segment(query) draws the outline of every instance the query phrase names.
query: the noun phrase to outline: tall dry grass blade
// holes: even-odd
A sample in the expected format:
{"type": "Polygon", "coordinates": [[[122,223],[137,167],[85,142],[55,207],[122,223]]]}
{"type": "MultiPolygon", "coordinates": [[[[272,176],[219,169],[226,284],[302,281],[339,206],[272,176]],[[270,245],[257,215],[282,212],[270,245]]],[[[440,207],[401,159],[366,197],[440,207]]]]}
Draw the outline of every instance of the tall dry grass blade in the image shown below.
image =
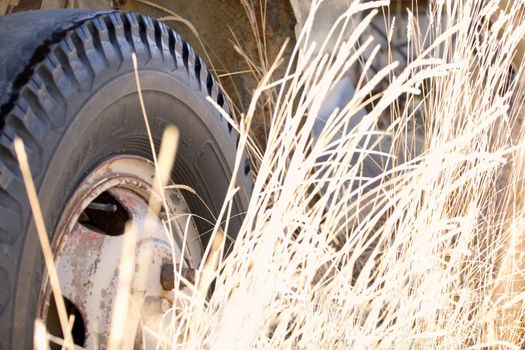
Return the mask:
{"type": "MultiPolygon", "coordinates": [[[[143,251],[137,252],[137,247],[136,243],[138,235],[138,229],[147,232],[152,231],[155,220],[163,205],[164,189],[170,177],[178,143],[178,129],[173,126],[169,126],[164,130],[158,160],[157,174],[153,181],[153,190],[150,197],[149,204],[150,211],[147,216],[144,222],[128,223],[124,232],[125,237],[119,264],[119,274],[117,292],[115,298],[108,349],[118,349],[124,346],[123,343],[128,342],[134,343],[135,339],[123,338],[127,327],[138,327],[138,323],[130,323],[129,316],[131,312],[133,320],[140,318],[140,305],[133,305],[131,293],[132,284],[134,283],[134,264],[145,265],[149,264],[152,252],[148,251],[144,252],[143,251]]],[[[165,204],[166,212],[170,211],[165,204]]],[[[166,233],[172,233],[168,229],[166,233]]]]}
{"type": "Polygon", "coordinates": [[[120,254],[120,258],[118,270],[118,283],[113,306],[111,327],[107,346],[108,350],[114,350],[121,349],[126,340],[125,335],[128,323],[131,299],[131,289],[135,263],[137,231],[139,228],[128,221],[124,231],[124,242],[120,254]]]}
{"type": "Polygon", "coordinates": [[[34,325],[34,343],[33,345],[35,350],[47,350],[48,348],[47,330],[45,324],[42,319],[36,319],[34,325]]]}
{"type": "MultiPolygon", "coordinates": [[[[65,341],[61,338],[56,336],[50,335],[52,334],[47,334],[47,338],[49,339],[49,343],[53,343],[62,347],[63,348],[67,347],[65,341]]],[[[73,344],[73,349],[78,350],[82,350],[86,348],[73,344]]],[[[49,346],[46,348],[49,349],[49,346]]]]}
{"type": "Polygon", "coordinates": [[[165,189],[171,175],[179,140],[179,130],[174,126],[167,126],[163,132],[158,158],[155,148],[155,143],[152,136],[139,78],[139,73],[136,54],[132,53],[132,59],[138,95],[149,141],[155,170],[155,176],[152,180],[153,187],[148,203],[149,211],[144,221],[139,223],[128,223],[125,232],[125,237],[119,264],[119,273],[118,286],[114,304],[111,326],[111,330],[108,343],[108,349],[118,349],[122,347],[133,346],[134,337],[123,337],[127,327],[134,329],[139,326],[139,322],[141,310],[141,301],[133,300],[131,293],[132,284],[135,282],[133,273],[135,264],[148,264],[153,253],[149,250],[137,252],[136,240],[138,236],[137,231],[149,232],[154,229],[158,215],[163,207],[166,214],[167,236],[173,247],[172,228],[172,220],[165,193],[165,189]],[[128,320],[130,313],[132,317],[128,320]]]}
{"type": "Polygon", "coordinates": [[[18,161],[23,178],[38,235],[38,237],[43,254],[46,268],[52,290],[58,313],[61,328],[65,338],[65,347],[73,349],[73,339],[68,324],[68,318],[64,300],[61,293],[60,284],[56,270],[54,259],[46,229],[42,212],[32,177],[23,141],[19,138],[14,139],[14,145],[18,161]]]}

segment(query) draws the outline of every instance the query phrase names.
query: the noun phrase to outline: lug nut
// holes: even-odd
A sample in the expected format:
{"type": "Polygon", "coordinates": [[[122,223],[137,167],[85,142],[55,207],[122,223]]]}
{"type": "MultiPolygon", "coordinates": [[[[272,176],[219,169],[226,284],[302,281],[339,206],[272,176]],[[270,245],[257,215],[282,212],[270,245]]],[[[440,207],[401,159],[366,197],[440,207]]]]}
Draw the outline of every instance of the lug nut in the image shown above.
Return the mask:
{"type": "Polygon", "coordinates": [[[116,212],[118,209],[116,205],[115,204],[107,203],[103,203],[91,202],[87,207],[88,209],[104,211],[109,212],[116,212]]]}
{"type": "MultiPolygon", "coordinates": [[[[182,277],[188,281],[189,283],[194,284],[195,280],[195,269],[185,268],[184,267],[180,270],[178,266],[175,268],[173,264],[169,263],[166,263],[161,266],[160,281],[161,285],[165,291],[169,291],[174,289],[175,282],[174,279],[174,271],[180,271],[182,277]]],[[[181,281],[180,288],[182,288],[186,285],[184,281],[181,281]]]]}

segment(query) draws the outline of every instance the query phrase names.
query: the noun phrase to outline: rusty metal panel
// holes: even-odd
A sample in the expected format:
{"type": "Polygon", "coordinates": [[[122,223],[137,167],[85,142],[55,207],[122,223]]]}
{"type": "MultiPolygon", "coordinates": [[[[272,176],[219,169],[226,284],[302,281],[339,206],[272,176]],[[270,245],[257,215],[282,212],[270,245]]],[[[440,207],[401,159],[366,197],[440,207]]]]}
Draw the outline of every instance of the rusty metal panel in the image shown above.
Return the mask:
{"type": "Polygon", "coordinates": [[[40,9],[42,0],[0,0],[0,15],[8,14],[22,11],[40,9]]]}
{"type": "Polygon", "coordinates": [[[67,0],[42,0],[41,7],[41,9],[47,9],[62,8],[66,6],[67,0]]]}

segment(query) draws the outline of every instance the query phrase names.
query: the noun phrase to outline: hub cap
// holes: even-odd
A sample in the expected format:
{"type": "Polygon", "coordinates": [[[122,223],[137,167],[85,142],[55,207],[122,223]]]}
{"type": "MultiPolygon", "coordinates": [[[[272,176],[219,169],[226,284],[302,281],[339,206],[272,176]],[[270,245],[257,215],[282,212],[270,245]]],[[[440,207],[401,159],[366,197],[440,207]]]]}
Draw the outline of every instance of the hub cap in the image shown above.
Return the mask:
{"type": "MultiPolygon", "coordinates": [[[[135,228],[136,243],[133,281],[131,287],[131,304],[128,312],[124,348],[132,348],[144,341],[147,334],[139,329],[139,324],[148,324],[168,310],[173,303],[173,293],[161,285],[162,265],[173,264],[181,270],[192,271],[201,260],[202,250],[198,233],[185,200],[179,190],[171,189],[165,192],[168,208],[164,208],[160,215],[153,215],[148,206],[148,199],[151,194],[155,171],[152,163],[143,158],[132,156],[118,156],[110,159],[98,167],[80,184],[68,203],[55,232],[53,246],[61,288],[69,314],[76,314],[73,335],[76,344],[92,348],[104,347],[107,342],[111,326],[113,305],[118,285],[118,270],[124,241],[130,232],[125,230],[126,222],[130,221],[135,228]],[[171,225],[171,233],[167,230],[169,217],[171,225]],[[143,224],[147,218],[149,222],[145,231],[143,224]]],[[[50,333],[61,336],[50,286],[45,275],[40,306],[41,315],[46,321],[50,333]]]]}

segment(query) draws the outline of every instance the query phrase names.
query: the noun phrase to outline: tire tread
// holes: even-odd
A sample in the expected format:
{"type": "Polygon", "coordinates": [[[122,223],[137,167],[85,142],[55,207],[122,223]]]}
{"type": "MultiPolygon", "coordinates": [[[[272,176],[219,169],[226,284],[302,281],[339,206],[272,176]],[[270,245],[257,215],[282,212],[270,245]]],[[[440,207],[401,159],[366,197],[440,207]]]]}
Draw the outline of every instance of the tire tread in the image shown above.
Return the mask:
{"type": "MultiPolygon", "coordinates": [[[[32,59],[13,83],[15,93],[8,102],[0,107],[0,249],[11,249],[18,238],[26,232],[31,216],[21,176],[13,150],[14,136],[23,137],[30,159],[31,169],[36,179],[44,173],[46,157],[54,151],[47,150],[43,140],[53,134],[59,135],[65,123],[68,95],[91,91],[97,75],[92,60],[99,59],[110,69],[118,70],[127,58],[129,52],[144,52],[148,57],[137,57],[147,63],[157,50],[165,62],[169,61],[173,66],[173,70],[185,69],[193,87],[208,95],[230,114],[230,109],[216,80],[203,61],[180,35],[161,22],[139,14],[101,11],[101,13],[74,24],[65,25],[65,29],[55,33],[35,50],[32,59]],[[110,67],[113,55],[117,57],[118,67],[110,67]],[[18,214],[18,219],[7,219],[14,212],[18,214]],[[144,46],[137,51],[137,45],[144,46]],[[91,56],[91,52],[96,52],[96,56],[91,56]]],[[[4,317],[14,293],[12,289],[16,284],[12,266],[5,266],[5,260],[9,260],[8,264],[17,264],[10,259],[0,259],[0,273],[3,290],[0,294],[0,321],[4,317]]],[[[231,125],[217,111],[217,119],[228,136],[233,148],[237,148],[238,137],[231,125]]],[[[242,173],[248,183],[252,183],[250,172],[245,166],[242,173]]],[[[1,346],[9,347],[9,340],[1,346]]],[[[244,163],[249,165],[247,158],[244,163]]]]}

